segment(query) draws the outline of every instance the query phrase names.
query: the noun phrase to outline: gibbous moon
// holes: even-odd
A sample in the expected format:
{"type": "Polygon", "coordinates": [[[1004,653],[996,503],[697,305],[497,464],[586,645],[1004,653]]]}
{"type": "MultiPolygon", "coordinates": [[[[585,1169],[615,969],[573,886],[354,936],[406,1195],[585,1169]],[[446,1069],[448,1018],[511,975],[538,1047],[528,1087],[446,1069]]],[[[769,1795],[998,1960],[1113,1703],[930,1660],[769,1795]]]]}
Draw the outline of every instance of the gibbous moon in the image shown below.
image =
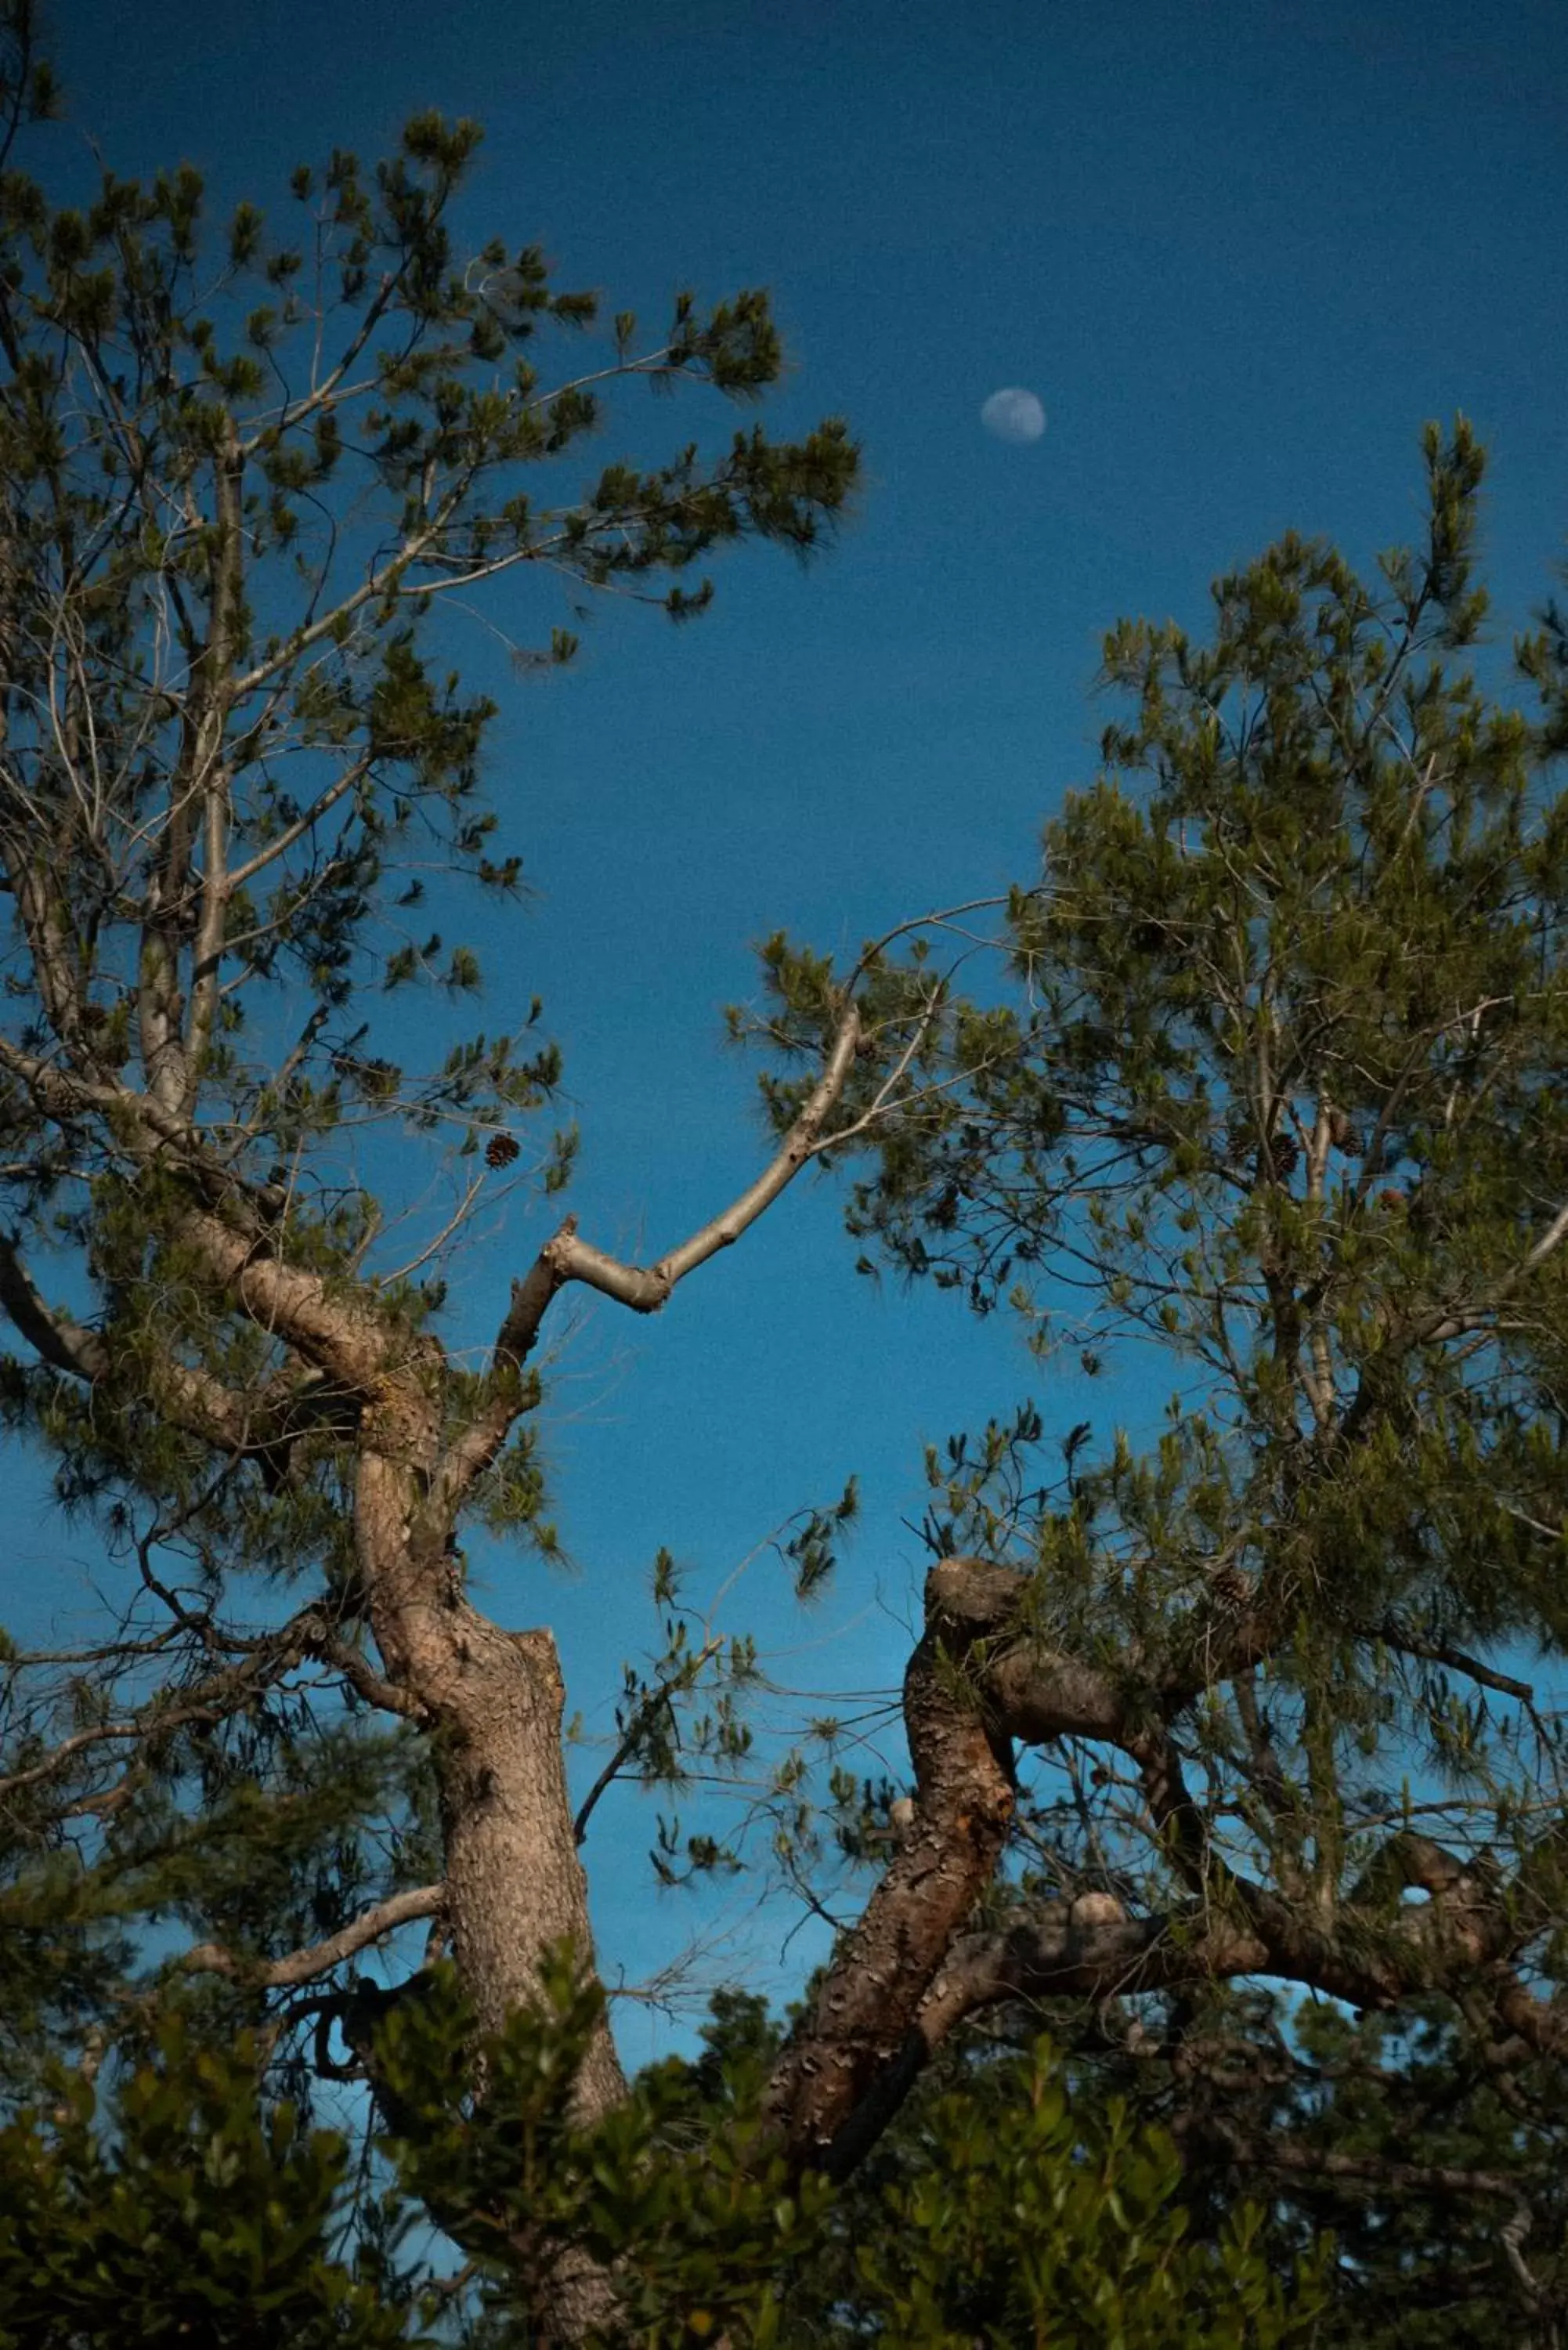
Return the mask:
{"type": "Polygon", "coordinates": [[[981,411],[981,420],[987,432],[1008,443],[1022,444],[1035,442],[1044,434],[1046,423],[1045,411],[1037,396],[1026,388],[1010,387],[996,390],[985,400],[981,411]]]}

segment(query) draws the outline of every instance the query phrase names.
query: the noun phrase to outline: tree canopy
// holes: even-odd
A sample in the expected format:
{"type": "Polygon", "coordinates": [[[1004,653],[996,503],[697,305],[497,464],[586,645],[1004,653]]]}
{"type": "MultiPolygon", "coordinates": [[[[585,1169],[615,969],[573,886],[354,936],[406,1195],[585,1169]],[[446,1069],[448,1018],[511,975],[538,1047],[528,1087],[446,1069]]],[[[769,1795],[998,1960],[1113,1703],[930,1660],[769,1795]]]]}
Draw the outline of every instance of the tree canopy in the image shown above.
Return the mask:
{"type": "MultiPolygon", "coordinates": [[[[454,1344],[443,1279],[481,1200],[569,1184],[574,1145],[538,1005],[517,1035],[449,1026],[481,972],[461,933],[464,889],[514,895],[523,869],[484,792],[490,702],[462,686],[446,612],[514,572],[700,612],[708,559],[740,540],[810,550],[855,492],[857,448],[841,421],[781,442],[753,425],[579,475],[588,437],[628,385],[750,400],[783,363],[767,297],[753,291],[550,364],[597,321],[530,246],[462,244],[453,223],[478,130],[421,116],[388,161],[299,170],[280,216],[244,204],[218,224],[189,168],[59,206],[20,162],[53,103],[23,5],[9,13],[0,244],[0,856],[6,930],[0,1028],[0,1409],[115,1570],[99,1635],[3,1659],[0,2338],[106,2341],[128,2302],[174,2339],[210,2308],[234,2341],[419,2338],[956,2342],[1556,2341],[1563,2299],[1559,2083],[1568,1904],[1561,1773],[1568,1142],[1563,1091],[1568,629],[1554,609],[1514,648],[1522,708],[1488,650],[1474,549],[1484,457],[1466,422],[1427,430],[1425,536],[1362,578],[1334,549],[1290,536],[1215,588],[1210,638],[1128,622],[1106,639],[1104,771],[1045,825],[1041,868],[1002,902],[912,920],[844,966],[780,936],[736,1034],[762,1046],[772,1148],[753,1184],[649,1265],[622,1262],[565,1219],[495,1305],[482,1362],[454,1344]],[[535,1434],[540,1330],[571,1284],[646,1315],[745,1233],[813,1163],[839,1173],[861,1263],[1022,1320],[1044,1399],[930,1453],[925,1618],[901,1690],[911,1788],[854,1776],[827,1722],[769,1765],[782,1860],[810,1902],[862,1905],[785,2027],[722,2002],[706,2057],[626,2082],[605,2016],[578,1847],[602,1786],[748,1754],[753,1644],[693,1642],[665,1562],[666,1657],[628,1688],[601,1786],[574,1812],[561,1752],[566,1686],[551,1631],[494,1622],[468,1586],[465,1527],[555,1546],[535,1434]],[[455,1213],[412,1243],[401,1215],[433,1153],[461,1172],[455,1213]],[[464,2266],[447,2290],[428,2271],[432,2228],[464,2266]]],[[[803,1591],[828,1574],[854,1492],[790,1534],[803,1591]]],[[[680,1866],[725,1856],[717,1814],[680,1866]]],[[[522,667],[571,658],[559,629],[522,667]]]]}

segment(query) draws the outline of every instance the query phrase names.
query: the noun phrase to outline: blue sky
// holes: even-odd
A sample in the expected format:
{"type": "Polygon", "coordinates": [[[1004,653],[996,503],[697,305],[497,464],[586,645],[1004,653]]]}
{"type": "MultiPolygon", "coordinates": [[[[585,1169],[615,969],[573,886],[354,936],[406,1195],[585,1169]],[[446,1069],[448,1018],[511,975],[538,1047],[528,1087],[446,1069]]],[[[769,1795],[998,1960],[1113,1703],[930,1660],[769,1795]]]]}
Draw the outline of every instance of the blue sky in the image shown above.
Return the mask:
{"type": "MultiPolygon", "coordinates": [[[[836,550],[805,571],[762,552],[723,565],[715,610],[684,630],[628,606],[601,611],[571,672],[504,688],[490,775],[539,896],[523,919],[485,934],[492,1025],[544,994],[585,1137],[574,1201],[589,1237],[628,1254],[674,1242],[749,1178],[762,1149],[750,1068],[721,1045],[721,1006],[753,990],[752,944],[776,927],[841,948],[922,910],[1033,879],[1039,824],[1092,769],[1105,709],[1090,692],[1102,631],[1124,612],[1202,622],[1208,581],[1289,525],[1335,537],[1360,561],[1417,525],[1421,421],[1464,409],[1491,448],[1485,550],[1503,640],[1547,590],[1568,526],[1568,18],[1554,0],[1500,6],[1171,0],[738,5],[735,0],[550,0],[537,6],[182,0],[61,2],[56,47],[78,121],[122,173],[188,156],[226,198],[279,191],[288,167],[342,143],[373,155],[420,107],[478,115],[488,132],[467,213],[475,234],[544,244],[562,278],[658,320],[673,287],[770,286],[793,353],[790,378],[763,417],[778,432],[843,411],[865,444],[865,490],[836,550]],[[1029,447],[988,438],[978,411],[1001,385],[1033,388],[1050,424],[1029,447]]],[[[567,1584],[500,1554],[480,1561],[489,1599],[504,1621],[556,1625],[574,1706],[602,1728],[620,1662],[651,1631],[644,1575],[663,1541],[711,1588],[791,1510],[861,1473],[867,1514],[836,1589],[803,1619],[763,1558],[724,1605],[726,1629],[753,1623],[786,1677],[825,1690],[896,1685],[919,1581],[920,1446],[1034,1391],[1053,1428],[1082,1417],[1080,1394],[1042,1384],[1010,1332],[854,1279],[830,1187],[803,1187],[651,1324],[596,1309],[566,1348],[549,1412],[564,1537],[582,1571],[567,1584]]],[[[652,1899],[640,1863],[652,1814],[628,1794],[607,1803],[590,1855],[606,1964],[636,1979],[694,1929],[698,1912],[652,1899]]],[[[542,1212],[486,1241],[457,1282],[459,1335],[480,1338],[548,1227],[542,1212]]],[[[639,400],[606,428],[603,453],[657,454],[711,419],[639,400]]],[[[38,1507],[22,1554],[55,1601],[65,1545],[38,1507]]],[[[537,637],[561,612],[529,583],[494,608],[503,626],[537,637]]],[[[771,1967],[792,1918],[776,1917],[749,1946],[771,1967]]],[[[474,675],[504,676],[476,629],[474,675]]]]}

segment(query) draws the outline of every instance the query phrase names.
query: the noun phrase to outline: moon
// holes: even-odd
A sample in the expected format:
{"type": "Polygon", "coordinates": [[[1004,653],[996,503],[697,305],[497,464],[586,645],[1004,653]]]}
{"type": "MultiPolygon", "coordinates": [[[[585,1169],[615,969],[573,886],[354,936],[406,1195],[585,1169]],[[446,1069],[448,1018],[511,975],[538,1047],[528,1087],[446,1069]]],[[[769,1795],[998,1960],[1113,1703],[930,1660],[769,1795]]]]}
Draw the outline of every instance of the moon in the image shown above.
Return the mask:
{"type": "Polygon", "coordinates": [[[1038,397],[1031,390],[1018,386],[997,390],[984,402],[980,412],[983,428],[997,439],[1012,444],[1029,444],[1043,437],[1046,424],[1045,411],[1038,397]]]}

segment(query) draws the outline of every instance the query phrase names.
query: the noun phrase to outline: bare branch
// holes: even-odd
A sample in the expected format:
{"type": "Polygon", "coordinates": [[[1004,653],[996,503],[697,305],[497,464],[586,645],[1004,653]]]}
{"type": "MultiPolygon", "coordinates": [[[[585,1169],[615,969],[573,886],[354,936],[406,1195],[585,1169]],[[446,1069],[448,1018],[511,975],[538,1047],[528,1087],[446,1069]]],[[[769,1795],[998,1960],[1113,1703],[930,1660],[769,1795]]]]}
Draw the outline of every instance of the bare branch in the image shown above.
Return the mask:
{"type": "Polygon", "coordinates": [[[233,685],[231,700],[239,702],[276,675],[294,667],[316,644],[336,637],[365,606],[395,592],[407,572],[440,539],[441,534],[461,505],[471,484],[466,474],[452,484],[441,506],[432,514],[426,526],[404,540],[394,555],[373,567],[362,583],[327,612],[295,630],[233,685]]]}
{"type": "MultiPolygon", "coordinates": [[[[1375,1627],[1364,1628],[1362,1636],[1378,1641],[1397,1652],[1425,1661],[1430,1661],[1459,1672],[1482,1686],[1528,1707],[1535,1703],[1533,1685],[1499,1671],[1449,1643],[1428,1639],[1400,1626],[1393,1617],[1386,1617],[1375,1627]]],[[[1542,1527],[1539,1530],[1560,1541],[1560,1529],[1542,1527]]]]}
{"type": "Polygon", "coordinates": [[[511,1303],[494,1343],[491,1396],[467,1430],[448,1449],[441,1472],[449,1500],[455,1504],[496,1457],[524,1402],[517,1373],[535,1344],[544,1316],[558,1290],[569,1282],[579,1282],[640,1313],[659,1311],[682,1277],[738,1240],[775,1201],[819,1148],[822,1126],[839,1097],[855,1058],[861,1033],[858,1011],[852,999],[843,1012],[822,1076],[766,1169],[737,1200],[650,1268],[628,1264],[578,1239],[576,1216],[568,1216],[543,1248],[524,1281],[514,1284],[511,1303]]]}
{"type": "Polygon", "coordinates": [[[323,1627],[317,1629],[309,1612],[300,1621],[305,1652],[339,1675],[369,1704],[403,1719],[423,1724],[430,1721],[429,1709],[420,1698],[378,1673],[360,1651],[323,1627]]]}
{"type": "Polygon", "coordinates": [[[0,1305],[36,1355],[52,1367],[92,1383],[106,1377],[110,1367],[109,1351],[99,1334],[74,1321],[71,1317],[47,1305],[22,1263],[13,1241],[0,1233],[0,1305]]]}
{"type": "Polygon", "coordinates": [[[414,1920],[440,1916],[446,1905],[446,1889],[443,1883],[402,1891],[378,1904],[322,1941],[271,1961],[248,1961],[219,1943],[197,1945],[173,1962],[173,1970],[186,1974],[215,1974],[267,1988],[292,1988],[319,1978],[350,1957],[414,1920]]]}
{"type": "Polygon", "coordinates": [[[1530,1274],[1568,1239],[1568,1202],[1555,1213],[1547,1228],[1513,1269],[1491,1284],[1483,1300],[1475,1306],[1438,1315],[1416,1326],[1411,1336],[1417,1344],[1442,1344],[1454,1337],[1489,1326],[1491,1316],[1530,1274]]]}
{"type": "Polygon", "coordinates": [[[369,753],[347,764],[341,774],[325,788],[303,813],[249,858],[227,873],[225,893],[230,898],[309,832],[339,801],[367,777],[374,762],[369,753]]]}
{"type": "Polygon", "coordinates": [[[658,1312],[682,1277],[741,1238],[788,1185],[820,1146],[822,1126],[840,1095],[856,1054],[861,1032],[857,1007],[850,1001],[844,1013],[822,1076],[766,1169],[739,1198],[649,1269],[629,1265],[601,1252],[565,1230],[547,1246],[553,1252],[563,1280],[579,1281],[638,1312],[658,1312]]]}
{"type": "Polygon", "coordinates": [[[161,1691],[123,1718],[90,1724],[65,1737],[31,1764],[0,1779],[0,1797],[56,1779],[77,1758],[100,1746],[158,1742],[191,1723],[213,1726],[253,1701],[257,1691],[271,1687],[308,1659],[323,1664],[347,1680],[366,1701],[404,1719],[424,1721],[428,1711],[414,1695],[383,1679],[357,1650],[338,1638],[317,1607],[304,1608],[276,1630],[247,1638],[221,1635],[191,1613],[152,1576],[145,1560],[151,1539],[140,1544],[147,1586],[171,1608],[180,1630],[212,1635],[206,1645],[232,1653],[234,1660],[173,1696],[161,1691]]]}
{"type": "Polygon", "coordinates": [[[453,1213],[431,1240],[412,1257],[396,1268],[377,1275],[382,1285],[391,1287],[407,1280],[439,1253],[466,1220],[483,1185],[484,1176],[482,1172],[470,1180],[453,1213]]]}
{"type": "Polygon", "coordinates": [[[1212,2132],[1234,2160],[1249,2168],[1260,2167],[1283,2173],[1364,2182],[1398,2193],[1435,2193],[1463,2198],[1471,2195],[1495,2196],[1519,2203],[1520,2181],[1501,2174],[1451,2166],[1415,2163],[1375,2156],[1358,2156],[1333,2149],[1287,2143],[1264,2134],[1243,2132],[1216,2115],[1205,2114],[1204,2133],[1212,2132]]]}
{"type": "Polygon", "coordinates": [[[213,554],[212,621],[202,665],[202,711],[195,739],[192,783],[200,797],[202,846],[199,911],[192,951],[191,1003],[183,1050],[184,1085],[178,1107],[189,1117],[195,1108],[218,1007],[225,918],[230,894],[227,862],[230,779],[225,766],[224,738],[232,696],[231,680],[236,624],[244,577],[241,486],[245,459],[232,421],[213,465],[216,524],[213,554]]]}
{"type": "Polygon", "coordinates": [[[1564,1204],[1559,1211],[1543,1234],[1527,1254],[1521,1268],[1521,1274],[1532,1271],[1562,1244],[1568,1232],[1568,1204],[1564,1204]]]}

